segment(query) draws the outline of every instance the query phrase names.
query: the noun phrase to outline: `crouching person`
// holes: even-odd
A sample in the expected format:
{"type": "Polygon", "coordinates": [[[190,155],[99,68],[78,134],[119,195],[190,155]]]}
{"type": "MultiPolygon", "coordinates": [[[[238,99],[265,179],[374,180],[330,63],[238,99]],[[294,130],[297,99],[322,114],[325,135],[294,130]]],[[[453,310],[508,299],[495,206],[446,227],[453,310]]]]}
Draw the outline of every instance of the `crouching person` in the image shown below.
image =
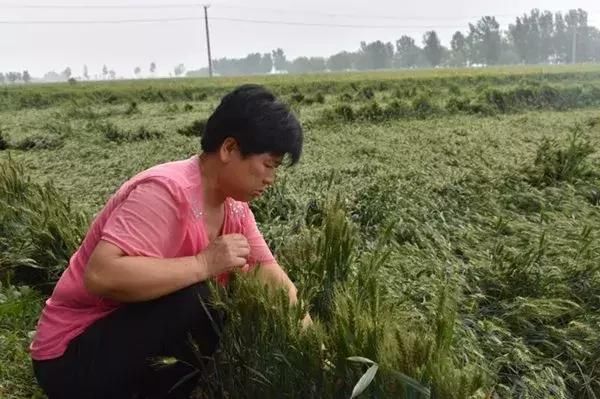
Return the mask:
{"type": "Polygon", "coordinates": [[[92,223],[81,245],[74,254],[43,309],[31,347],[34,371],[38,382],[50,399],[69,398],[188,398],[195,385],[195,379],[184,380],[194,369],[194,355],[188,337],[192,337],[203,355],[210,356],[218,346],[219,337],[213,326],[221,322],[221,315],[212,308],[208,280],[215,280],[225,286],[231,273],[262,265],[257,274],[265,283],[286,288],[292,303],[296,301],[296,288],[276,261],[260,233],[248,204],[274,182],[277,169],[286,158],[293,165],[299,160],[303,141],[302,129],[294,115],[265,88],[246,84],[226,95],[208,121],[201,142],[201,153],[190,158],[153,166],[124,183],[110,199],[92,223]],[[163,357],[172,357],[182,360],[171,367],[153,368],[153,361],[163,357]]]}

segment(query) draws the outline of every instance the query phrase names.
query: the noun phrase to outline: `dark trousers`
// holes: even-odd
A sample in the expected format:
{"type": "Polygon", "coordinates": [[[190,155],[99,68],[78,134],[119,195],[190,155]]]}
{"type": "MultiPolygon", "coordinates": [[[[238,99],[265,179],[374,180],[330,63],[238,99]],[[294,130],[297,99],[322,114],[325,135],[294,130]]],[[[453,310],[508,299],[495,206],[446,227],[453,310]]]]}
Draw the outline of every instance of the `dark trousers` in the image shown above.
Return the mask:
{"type": "Polygon", "coordinates": [[[155,300],[125,305],[92,325],[70,343],[64,355],[56,359],[33,362],[35,375],[40,385],[50,399],[77,398],[109,398],[113,399],[150,398],[189,398],[191,392],[197,385],[199,374],[203,366],[202,356],[210,356],[217,349],[219,338],[214,322],[220,328],[224,318],[210,306],[210,289],[206,284],[200,283],[155,300]],[[156,368],[154,365],[161,356],[179,359],[175,364],[156,368]],[[198,352],[193,351],[190,336],[197,345],[198,352]]]}

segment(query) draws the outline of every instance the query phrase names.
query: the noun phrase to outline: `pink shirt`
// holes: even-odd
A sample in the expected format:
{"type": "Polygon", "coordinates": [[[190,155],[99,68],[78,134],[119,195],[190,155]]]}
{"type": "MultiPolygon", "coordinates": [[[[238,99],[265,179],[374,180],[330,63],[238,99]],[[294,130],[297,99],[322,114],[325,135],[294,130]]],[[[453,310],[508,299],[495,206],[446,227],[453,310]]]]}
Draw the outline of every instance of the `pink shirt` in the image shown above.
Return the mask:
{"type": "MultiPolygon", "coordinates": [[[[105,240],[121,248],[127,255],[170,258],[196,255],[207,247],[209,243],[202,216],[201,179],[198,156],[189,159],[157,165],[137,175],[122,185],[94,220],[81,245],[71,258],[68,267],[61,276],[39,319],[35,336],[30,348],[32,359],[43,360],[60,357],[65,351],[70,341],[97,320],[107,316],[122,304],[91,294],[84,286],[84,272],[90,256],[100,240],[105,240]]],[[[248,263],[252,266],[258,263],[266,264],[275,261],[256,225],[253,214],[247,204],[229,199],[225,203],[225,215],[222,234],[236,233],[245,235],[251,247],[248,263]]],[[[225,284],[229,278],[226,274],[218,277],[220,283],[225,284]]]]}

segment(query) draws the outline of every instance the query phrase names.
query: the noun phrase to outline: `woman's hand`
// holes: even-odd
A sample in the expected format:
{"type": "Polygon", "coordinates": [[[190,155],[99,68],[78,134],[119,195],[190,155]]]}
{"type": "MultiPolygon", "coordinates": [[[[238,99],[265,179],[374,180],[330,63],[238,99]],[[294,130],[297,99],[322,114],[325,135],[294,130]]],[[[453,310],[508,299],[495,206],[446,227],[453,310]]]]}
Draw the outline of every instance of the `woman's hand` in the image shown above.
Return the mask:
{"type": "Polygon", "coordinates": [[[311,317],[309,313],[307,312],[304,318],[302,319],[301,324],[302,330],[305,330],[313,325],[313,322],[311,317]]]}
{"type": "Polygon", "coordinates": [[[203,280],[208,279],[244,266],[247,264],[247,259],[250,253],[250,247],[244,235],[236,234],[230,234],[221,236],[212,241],[205,250],[196,256],[198,264],[203,274],[203,280]]]}

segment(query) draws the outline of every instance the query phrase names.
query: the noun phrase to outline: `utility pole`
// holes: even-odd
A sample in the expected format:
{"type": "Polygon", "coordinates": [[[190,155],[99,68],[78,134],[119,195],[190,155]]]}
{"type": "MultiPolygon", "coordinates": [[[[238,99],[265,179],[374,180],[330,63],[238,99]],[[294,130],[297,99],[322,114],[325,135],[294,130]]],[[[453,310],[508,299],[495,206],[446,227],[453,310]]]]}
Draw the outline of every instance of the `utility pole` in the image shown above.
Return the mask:
{"type": "Polygon", "coordinates": [[[574,26],[573,28],[573,32],[572,51],[572,63],[574,64],[576,63],[577,47],[577,26],[574,26]]]}
{"type": "Polygon", "coordinates": [[[213,77],[212,62],[211,51],[210,42],[210,38],[208,21],[207,10],[209,6],[210,5],[203,5],[204,11],[205,20],[206,38],[207,43],[208,61],[209,73],[209,77],[213,77]]]}

